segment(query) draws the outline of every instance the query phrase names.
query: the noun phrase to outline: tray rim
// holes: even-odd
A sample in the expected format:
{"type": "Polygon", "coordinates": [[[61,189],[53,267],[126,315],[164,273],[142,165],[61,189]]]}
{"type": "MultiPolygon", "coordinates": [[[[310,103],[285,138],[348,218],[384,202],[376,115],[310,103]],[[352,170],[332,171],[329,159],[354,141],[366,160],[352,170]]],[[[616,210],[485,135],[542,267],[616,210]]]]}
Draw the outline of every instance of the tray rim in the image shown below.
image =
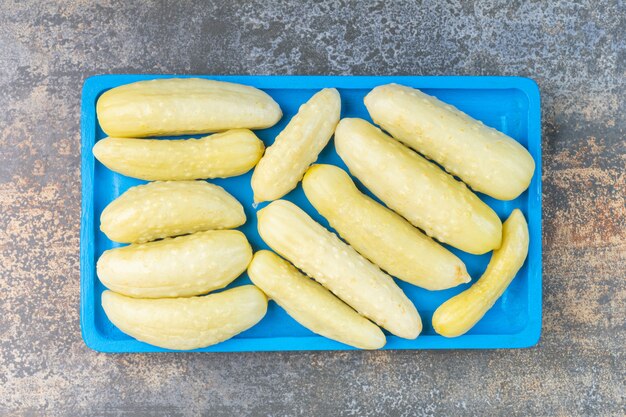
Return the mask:
{"type": "MultiPolygon", "coordinates": [[[[98,352],[115,353],[176,352],[134,340],[123,340],[113,341],[101,335],[94,325],[93,305],[96,301],[94,295],[94,284],[90,278],[95,270],[94,250],[94,223],[93,198],[86,198],[94,189],[94,159],[91,153],[91,147],[95,141],[96,122],[95,101],[103,90],[136,81],[160,78],[205,78],[249,84],[262,89],[280,88],[285,89],[336,87],[340,89],[371,88],[378,85],[394,82],[410,81],[411,85],[423,84],[417,88],[440,89],[516,89],[525,94],[528,100],[528,148],[536,147],[535,172],[529,188],[528,202],[535,208],[529,211],[528,218],[531,245],[528,257],[528,323],[521,331],[511,334],[465,335],[450,339],[437,335],[419,335],[419,346],[397,346],[390,340],[382,350],[463,349],[527,348],[538,344],[541,334],[542,310],[542,160],[540,91],[536,82],[531,78],[515,76],[430,76],[408,75],[353,76],[331,75],[193,75],[163,74],[108,74],[90,76],[84,80],[81,99],[81,219],[80,242],[80,321],[82,337],[88,347],[98,352]]],[[[359,350],[338,342],[317,335],[308,337],[253,338],[231,339],[209,347],[190,351],[195,352],[306,351],[335,350],[359,350]]]]}

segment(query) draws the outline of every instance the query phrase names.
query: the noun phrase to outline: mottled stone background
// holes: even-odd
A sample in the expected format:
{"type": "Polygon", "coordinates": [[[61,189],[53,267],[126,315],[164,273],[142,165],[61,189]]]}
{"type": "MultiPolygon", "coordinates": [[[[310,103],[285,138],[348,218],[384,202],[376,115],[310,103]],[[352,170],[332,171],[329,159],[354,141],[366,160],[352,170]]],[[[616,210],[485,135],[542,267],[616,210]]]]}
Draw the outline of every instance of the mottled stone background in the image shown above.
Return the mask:
{"type": "Polygon", "coordinates": [[[216,2],[68,1],[62,3],[0,0],[0,416],[141,416],[318,415],[323,416],[508,415],[624,415],[626,288],[626,149],[625,145],[626,79],[626,4],[621,1],[437,1],[411,2],[389,1],[216,2]],[[476,351],[107,355],[90,351],[82,342],[79,325],[79,255],[80,189],[79,110],[82,81],[89,75],[108,73],[263,74],[492,74],[532,76],[539,83],[543,98],[544,264],[544,314],[542,339],[536,348],[522,350],[476,351]]]}

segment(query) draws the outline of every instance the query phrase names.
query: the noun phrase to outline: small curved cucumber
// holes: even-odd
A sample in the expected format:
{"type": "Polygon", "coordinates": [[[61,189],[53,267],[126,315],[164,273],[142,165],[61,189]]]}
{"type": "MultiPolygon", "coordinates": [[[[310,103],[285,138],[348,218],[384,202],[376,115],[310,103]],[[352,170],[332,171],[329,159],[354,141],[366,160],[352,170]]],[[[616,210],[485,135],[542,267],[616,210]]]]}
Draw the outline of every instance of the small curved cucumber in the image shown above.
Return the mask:
{"type": "Polygon", "coordinates": [[[456,180],[431,162],[394,140],[379,129],[362,119],[342,119],[335,132],[335,144],[337,152],[354,175],[375,195],[383,201],[387,206],[436,239],[472,254],[482,254],[500,246],[502,224],[496,213],[461,182],[456,180]]]}
{"type": "Polygon", "coordinates": [[[415,307],[397,285],[392,278],[362,256],[332,233],[316,222],[297,206],[287,200],[276,200],[258,212],[258,228],[260,236],[271,248],[328,289],[362,315],[398,336],[409,339],[416,339],[422,328],[421,319],[415,307]]]}
{"type": "Polygon", "coordinates": [[[172,182],[154,182],[130,188],[106,207],[101,214],[101,230],[113,241],[124,243],[141,243],[162,238],[215,229],[227,229],[237,227],[245,223],[246,217],[242,206],[236,199],[219,186],[202,181],[174,181],[172,182]]]}
{"type": "Polygon", "coordinates": [[[454,337],[462,335],[472,328],[485,314],[501,296],[514,278],[527,257],[529,244],[529,235],[526,221],[520,209],[515,209],[503,226],[503,240],[501,248],[494,252],[485,272],[479,280],[468,289],[450,299],[437,308],[432,319],[434,330],[445,337],[454,337]]]}
{"type": "Polygon", "coordinates": [[[501,200],[510,200],[515,198],[528,188],[535,168],[534,160],[527,150],[519,143],[510,137],[472,118],[458,109],[416,89],[395,84],[390,84],[374,88],[365,98],[364,102],[374,122],[390,133],[393,137],[438,163],[451,173],[457,176],[475,190],[501,200]]]}
{"type": "Polygon", "coordinates": [[[359,191],[347,173],[335,165],[312,165],[305,175],[303,181],[303,188],[308,199],[315,208],[345,240],[361,254],[390,274],[415,285],[431,290],[447,289],[470,281],[465,265],[459,258],[414,227],[402,217],[371,199],[359,191]]]}
{"type": "Polygon", "coordinates": [[[230,177],[243,174],[255,166],[263,154],[264,144],[254,133],[246,129],[235,129],[198,139],[159,140],[119,138],[106,138],[97,142],[93,149],[94,156],[103,164],[112,170],[127,176],[147,180],[187,180],[230,177]]]}
{"type": "Polygon", "coordinates": [[[195,78],[171,78],[136,82],[111,89],[102,94],[98,100],[96,108],[99,123],[106,135],[114,137],[142,137],[193,134],[214,132],[237,128],[260,129],[271,127],[281,119],[282,113],[279,106],[268,94],[254,87],[227,82],[195,78]]]}
{"type": "Polygon", "coordinates": [[[291,316],[303,326],[316,333],[331,339],[362,349],[378,349],[384,346],[386,341],[383,332],[374,324],[360,315],[321,285],[305,276],[289,263],[270,251],[263,250],[256,253],[248,269],[249,276],[253,283],[278,304],[291,316]]]}
{"type": "Polygon", "coordinates": [[[141,244],[134,244],[105,251],[97,262],[97,274],[104,285],[114,291],[128,296],[140,298],[183,297],[205,294],[211,291],[225,287],[241,274],[247,267],[252,257],[252,250],[244,234],[235,230],[213,230],[141,244]]]}
{"type": "Polygon", "coordinates": [[[307,169],[317,158],[330,139],[339,120],[341,107],[340,96],[336,89],[326,88],[317,93],[307,102],[301,106],[298,112],[280,134],[276,137],[275,141],[267,150],[255,169],[251,181],[255,202],[271,201],[282,197],[295,188],[307,169]]]}
{"type": "Polygon", "coordinates": [[[102,306],[109,320],[123,332],[140,341],[164,348],[178,350],[190,350],[210,346],[228,339],[252,327],[265,316],[267,308],[267,298],[259,289],[251,285],[246,285],[218,293],[200,297],[152,299],[140,299],[128,297],[111,291],[105,291],[102,295],[102,306]]]}

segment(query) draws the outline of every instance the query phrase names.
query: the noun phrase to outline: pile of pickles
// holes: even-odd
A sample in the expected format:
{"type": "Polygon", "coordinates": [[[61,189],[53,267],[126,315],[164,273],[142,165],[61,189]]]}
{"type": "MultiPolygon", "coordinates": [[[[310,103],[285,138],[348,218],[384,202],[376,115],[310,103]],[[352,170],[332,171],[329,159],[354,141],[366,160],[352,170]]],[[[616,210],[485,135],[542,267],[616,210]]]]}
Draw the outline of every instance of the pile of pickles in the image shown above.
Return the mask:
{"type": "Polygon", "coordinates": [[[99,227],[111,241],[130,244],[105,251],[97,262],[97,276],[108,289],[102,295],[102,307],[112,323],[129,336],[153,345],[174,350],[196,349],[222,342],[257,324],[265,316],[270,298],[302,325],[320,335],[362,349],[380,349],[387,341],[382,329],[401,338],[416,339],[423,328],[419,312],[392,277],[432,291],[447,289],[472,281],[463,262],[441,242],[475,255],[494,251],[485,273],[468,289],[444,302],[434,313],[432,325],[437,333],[453,338],[469,331],[501,296],[526,260],[529,242],[528,229],[523,213],[515,208],[503,224],[497,214],[475,194],[474,190],[500,200],[513,200],[528,188],[536,166],[529,152],[515,140],[419,90],[395,84],[376,87],[363,100],[376,126],[362,119],[341,118],[341,96],[335,88],[322,89],[305,102],[267,149],[252,130],[271,127],[283,117],[280,107],[267,93],[249,86],[204,79],[176,78],[136,82],[109,90],[97,100],[98,122],[108,137],[95,143],[93,155],[110,170],[151,182],[131,188],[104,208],[99,227]],[[260,236],[271,249],[254,252],[245,235],[236,229],[247,221],[242,204],[222,188],[205,180],[241,175],[253,169],[251,184],[255,203],[270,202],[256,213],[260,236]],[[282,198],[301,183],[308,200],[338,234],[323,227],[296,205],[282,198]],[[333,165],[313,164],[334,135],[334,147],[350,172],[333,165]],[[215,293],[247,271],[252,283],[215,293]],[[361,192],[351,177],[358,179],[383,205],[361,192]],[[199,139],[169,139],[176,136],[210,134],[199,139]]]}

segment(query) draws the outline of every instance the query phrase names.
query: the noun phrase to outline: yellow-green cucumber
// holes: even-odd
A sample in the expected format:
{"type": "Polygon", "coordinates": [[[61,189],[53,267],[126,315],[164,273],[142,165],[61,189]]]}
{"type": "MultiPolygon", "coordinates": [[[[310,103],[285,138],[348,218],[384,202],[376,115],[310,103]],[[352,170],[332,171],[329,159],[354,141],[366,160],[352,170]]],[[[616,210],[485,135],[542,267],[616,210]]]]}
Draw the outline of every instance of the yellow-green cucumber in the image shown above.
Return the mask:
{"type": "Polygon", "coordinates": [[[265,154],[259,162],[253,173],[251,182],[255,202],[271,201],[282,197],[295,188],[309,166],[317,159],[319,154],[329,141],[339,120],[341,108],[341,100],[338,91],[332,88],[327,88],[320,91],[300,107],[299,111],[291,120],[285,128],[276,138],[273,144],[267,148],[265,154]]]}
{"type": "Polygon", "coordinates": [[[281,119],[282,113],[278,104],[266,93],[254,87],[227,82],[197,78],[166,78],[135,82],[114,88],[103,93],[97,101],[96,109],[98,121],[103,131],[110,137],[141,137],[195,134],[215,132],[238,128],[259,129],[271,127],[281,119]]]}
{"type": "Polygon", "coordinates": [[[371,124],[361,119],[342,119],[336,129],[335,138],[336,150],[354,176],[358,178],[367,188],[390,208],[416,226],[425,231],[427,235],[464,251],[474,254],[483,254],[500,246],[502,224],[496,213],[461,182],[457,180],[434,164],[393,139],[371,124]]]}
{"type": "Polygon", "coordinates": [[[477,323],[502,295],[522,266],[528,254],[529,242],[529,234],[527,224],[523,214],[519,209],[515,209],[504,223],[503,230],[503,240],[501,248],[494,252],[486,270],[479,280],[466,290],[448,300],[438,307],[433,316],[432,322],[436,332],[446,337],[454,337],[459,336],[467,332],[477,323]]]}
{"type": "Polygon", "coordinates": [[[252,282],[258,287],[271,299],[281,306],[288,314],[305,327],[314,332],[328,338],[362,349],[378,349],[384,346],[386,340],[382,331],[374,324],[359,314],[321,285],[298,271],[295,267],[272,252],[264,250],[255,253],[248,269],[248,274],[252,282]]]}
{"type": "Polygon", "coordinates": [[[421,319],[415,307],[390,276],[362,256],[332,233],[316,222],[297,206],[287,200],[276,200],[258,212],[258,226],[259,234],[268,246],[328,289],[362,315],[396,335],[408,339],[416,339],[422,328],[421,319]]]}
{"type": "Polygon", "coordinates": [[[389,84],[374,88],[365,98],[364,102],[374,122],[392,135],[396,139],[440,164],[450,173],[459,177],[474,190],[502,200],[511,200],[517,197],[528,188],[536,166],[531,155],[519,142],[499,131],[487,126],[452,106],[416,89],[396,84],[389,84]]]}
{"type": "Polygon", "coordinates": [[[249,129],[234,129],[222,133],[218,133],[199,139],[135,139],[110,137],[98,141],[93,148],[94,156],[109,169],[127,176],[147,180],[187,180],[231,177],[243,174],[255,166],[263,154],[265,144],[249,129]]]}
{"type": "Polygon", "coordinates": [[[100,229],[113,241],[124,243],[141,243],[167,237],[175,236],[207,230],[236,228],[246,222],[246,217],[242,206],[236,199],[219,186],[202,181],[167,181],[165,182],[154,182],[130,188],[107,206],[102,212],[100,229]]]}
{"type": "Polygon", "coordinates": [[[359,191],[347,173],[336,166],[320,164],[311,167],[304,176],[303,188],[308,199],[317,211],[325,217],[338,234],[362,255],[395,277],[430,290],[438,290],[450,288],[470,281],[465,265],[459,258],[416,228],[403,218],[359,191]]]}
{"type": "Polygon", "coordinates": [[[252,249],[244,234],[236,230],[212,230],[140,244],[134,244],[105,251],[100,257],[97,263],[97,275],[106,287],[121,294],[138,298],[184,297],[204,294],[225,287],[245,271],[252,257],[252,249]]]}
{"type": "Polygon", "coordinates": [[[178,350],[188,350],[206,347],[227,340],[257,324],[265,316],[267,309],[267,299],[263,292],[252,285],[246,285],[206,296],[182,298],[144,299],[128,297],[108,290],[103,293],[101,299],[103,308],[110,321],[124,333],[140,341],[163,348],[178,350]]]}

